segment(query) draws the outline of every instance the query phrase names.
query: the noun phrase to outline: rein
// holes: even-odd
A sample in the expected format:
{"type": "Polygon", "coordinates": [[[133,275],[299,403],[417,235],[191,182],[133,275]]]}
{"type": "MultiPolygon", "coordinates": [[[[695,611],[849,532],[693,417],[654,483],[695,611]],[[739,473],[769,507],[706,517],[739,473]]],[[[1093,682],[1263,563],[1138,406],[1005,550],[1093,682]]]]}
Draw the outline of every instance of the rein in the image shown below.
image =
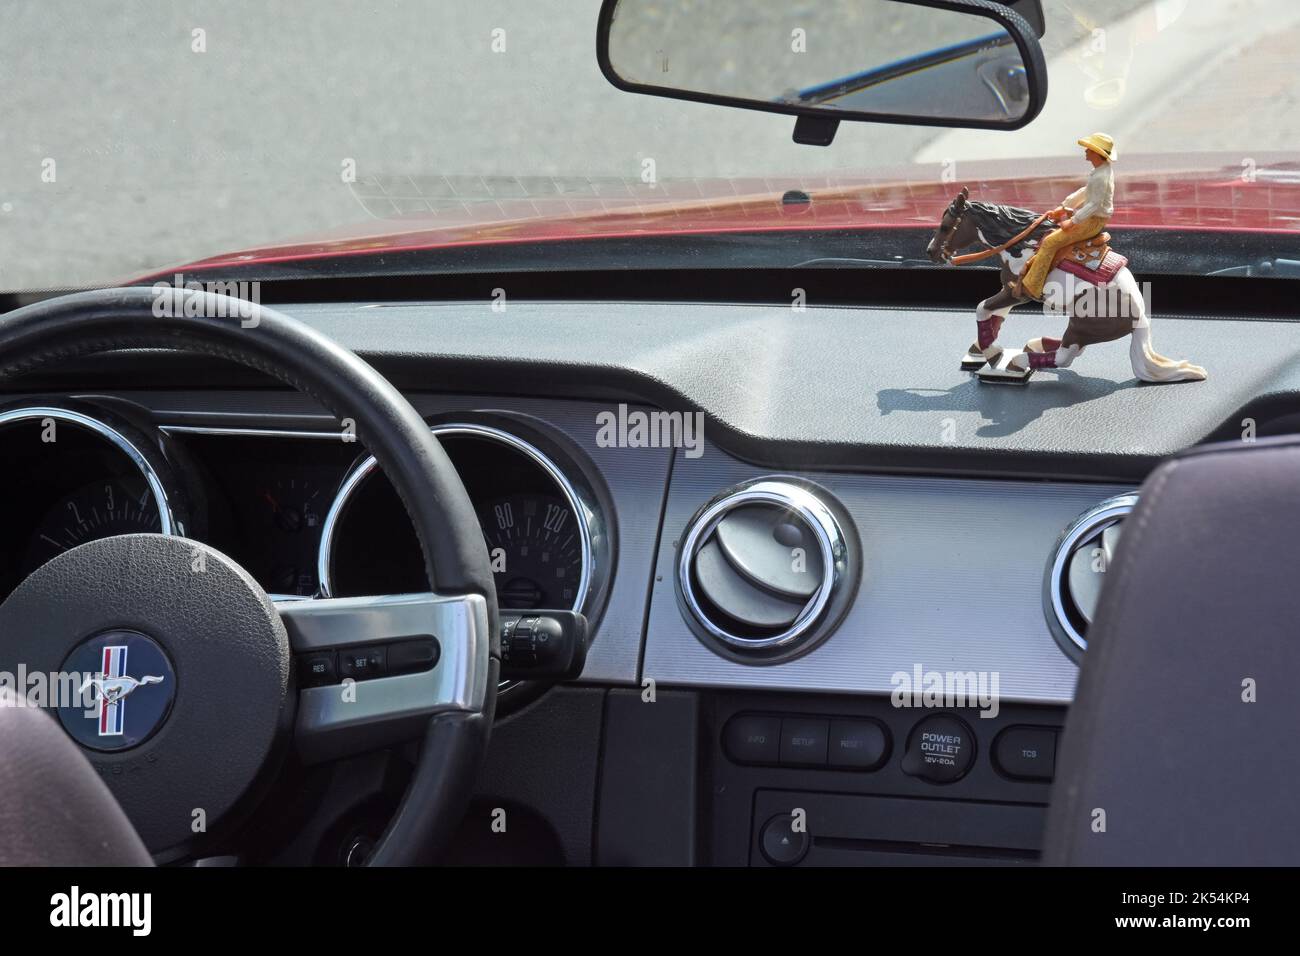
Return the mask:
{"type": "MultiPolygon", "coordinates": [[[[1048,218],[1048,213],[1043,213],[1023,231],[1001,245],[976,252],[951,257],[949,261],[954,267],[982,260],[997,255],[1026,238],[1048,218]]],[[[954,223],[954,232],[956,227],[954,223]]]]}

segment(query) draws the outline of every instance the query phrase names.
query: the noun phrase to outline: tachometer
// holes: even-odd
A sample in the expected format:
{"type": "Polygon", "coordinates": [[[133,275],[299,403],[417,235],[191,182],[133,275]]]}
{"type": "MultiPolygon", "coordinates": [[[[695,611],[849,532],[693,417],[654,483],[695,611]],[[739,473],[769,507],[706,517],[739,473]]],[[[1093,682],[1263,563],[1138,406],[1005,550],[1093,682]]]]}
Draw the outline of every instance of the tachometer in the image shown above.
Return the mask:
{"type": "Polygon", "coordinates": [[[0,454],[11,467],[0,472],[0,600],[4,600],[25,576],[66,551],[93,540],[133,533],[194,534],[186,486],[179,480],[178,457],[166,436],[128,416],[126,405],[119,410],[76,400],[0,410],[0,454]]]}
{"type": "Polygon", "coordinates": [[[581,535],[571,508],[561,498],[545,495],[515,495],[490,501],[480,508],[479,515],[493,569],[499,606],[504,609],[569,608],[573,606],[581,578],[583,560],[581,535]]]}
{"type": "Polygon", "coordinates": [[[108,478],[85,485],[55,502],[46,513],[30,539],[23,562],[24,574],[29,573],[63,552],[89,541],[130,533],[157,533],[161,531],[161,521],[157,505],[143,478],[108,478]]]}

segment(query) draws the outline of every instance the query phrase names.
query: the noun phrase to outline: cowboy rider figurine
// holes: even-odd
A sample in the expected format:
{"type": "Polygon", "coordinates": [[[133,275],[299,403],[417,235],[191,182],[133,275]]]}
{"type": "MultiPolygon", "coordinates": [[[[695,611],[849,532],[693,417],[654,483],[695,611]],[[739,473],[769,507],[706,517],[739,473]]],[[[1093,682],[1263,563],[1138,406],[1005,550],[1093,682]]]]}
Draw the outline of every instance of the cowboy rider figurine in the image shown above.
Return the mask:
{"type": "Polygon", "coordinates": [[[1102,133],[1095,133],[1077,141],[1085,150],[1085,156],[1094,168],[1086,184],[1066,198],[1061,205],[1046,215],[1060,226],[1046,236],[1029,262],[1020,281],[1020,291],[1037,300],[1043,299],[1043,287],[1058,252],[1064,247],[1093,238],[1103,232],[1113,211],[1114,181],[1112,163],[1116,161],[1117,154],[1112,136],[1102,133]]]}

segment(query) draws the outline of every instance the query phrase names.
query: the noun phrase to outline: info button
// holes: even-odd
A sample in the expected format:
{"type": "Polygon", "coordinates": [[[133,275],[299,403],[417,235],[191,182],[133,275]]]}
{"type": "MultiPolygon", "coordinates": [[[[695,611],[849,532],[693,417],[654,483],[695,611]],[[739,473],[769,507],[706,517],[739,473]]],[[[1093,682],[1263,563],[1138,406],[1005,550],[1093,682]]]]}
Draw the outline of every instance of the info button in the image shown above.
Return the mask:
{"type": "Polygon", "coordinates": [[[732,718],[726,726],[723,737],[725,751],[733,761],[746,764],[774,764],[778,762],[779,755],[780,719],[776,717],[751,714],[741,714],[732,718]]]}

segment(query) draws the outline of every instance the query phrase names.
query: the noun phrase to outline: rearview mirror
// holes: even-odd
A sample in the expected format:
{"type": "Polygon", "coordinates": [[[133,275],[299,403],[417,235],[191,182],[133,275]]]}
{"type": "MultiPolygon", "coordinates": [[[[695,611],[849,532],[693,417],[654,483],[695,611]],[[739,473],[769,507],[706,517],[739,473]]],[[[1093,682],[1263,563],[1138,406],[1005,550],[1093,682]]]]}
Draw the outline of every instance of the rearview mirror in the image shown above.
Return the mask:
{"type": "MultiPolygon", "coordinates": [[[[604,0],[598,26],[597,51],[601,69],[614,85],[627,91],[799,116],[796,141],[828,143],[840,120],[1013,130],[1024,126],[1038,114],[1046,98],[1046,68],[1033,26],[1011,8],[977,0],[829,0],[811,5],[751,0],[604,0]]],[[[1019,0],[1032,12],[1042,15],[1037,0],[1019,0]]]]}

